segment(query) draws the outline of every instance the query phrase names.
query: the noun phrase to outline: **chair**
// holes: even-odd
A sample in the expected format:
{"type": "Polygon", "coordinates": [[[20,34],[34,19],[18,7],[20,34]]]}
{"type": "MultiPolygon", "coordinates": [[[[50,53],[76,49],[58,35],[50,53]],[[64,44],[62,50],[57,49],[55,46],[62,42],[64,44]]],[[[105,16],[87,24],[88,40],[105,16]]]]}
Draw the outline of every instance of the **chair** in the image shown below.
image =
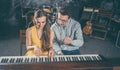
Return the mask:
{"type": "Polygon", "coordinates": [[[22,46],[26,44],[26,30],[20,30],[20,56],[22,56],[22,46]]]}

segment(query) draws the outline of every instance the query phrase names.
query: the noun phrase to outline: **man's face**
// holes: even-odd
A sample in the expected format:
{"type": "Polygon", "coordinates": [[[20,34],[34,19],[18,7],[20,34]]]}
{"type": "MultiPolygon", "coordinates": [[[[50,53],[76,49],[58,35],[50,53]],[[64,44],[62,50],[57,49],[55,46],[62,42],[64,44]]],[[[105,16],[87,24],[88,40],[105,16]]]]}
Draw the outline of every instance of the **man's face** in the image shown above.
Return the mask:
{"type": "Polygon", "coordinates": [[[69,16],[67,15],[63,15],[59,13],[58,14],[58,23],[63,26],[66,26],[68,22],[69,18],[69,16]]]}
{"type": "Polygon", "coordinates": [[[37,18],[35,20],[37,29],[38,28],[43,29],[46,23],[46,16],[41,16],[43,17],[37,18]]]}

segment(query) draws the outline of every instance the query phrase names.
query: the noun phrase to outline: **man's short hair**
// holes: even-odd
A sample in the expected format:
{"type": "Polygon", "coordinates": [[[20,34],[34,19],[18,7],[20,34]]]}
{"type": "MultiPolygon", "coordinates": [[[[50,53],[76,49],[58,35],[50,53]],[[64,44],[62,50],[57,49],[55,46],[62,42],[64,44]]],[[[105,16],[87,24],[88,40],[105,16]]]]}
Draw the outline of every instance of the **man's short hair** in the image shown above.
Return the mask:
{"type": "Polygon", "coordinates": [[[67,16],[71,17],[71,9],[69,5],[69,4],[62,6],[60,9],[59,13],[63,15],[69,15],[67,16]]]}

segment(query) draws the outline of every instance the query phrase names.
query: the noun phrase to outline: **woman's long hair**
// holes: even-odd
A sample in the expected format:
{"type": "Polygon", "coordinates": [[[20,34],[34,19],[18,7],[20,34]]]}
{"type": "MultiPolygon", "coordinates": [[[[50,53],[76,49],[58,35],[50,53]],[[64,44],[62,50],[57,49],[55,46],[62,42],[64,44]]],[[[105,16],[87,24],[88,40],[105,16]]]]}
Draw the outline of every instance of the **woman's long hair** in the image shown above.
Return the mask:
{"type": "Polygon", "coordinates": [[[41,39],[42,41],[42,50],[44,51],[48,51],[49,50],[50,42],[50,23],[48,18],[47,17],[47,13],[43,12],[45,11],[39,10],[35,12],[34,16],[35,20],[37,18],[43,17],[41,16],[46,16],[46,21],[47,21],[45,26],[44,26],[41,39]]]}

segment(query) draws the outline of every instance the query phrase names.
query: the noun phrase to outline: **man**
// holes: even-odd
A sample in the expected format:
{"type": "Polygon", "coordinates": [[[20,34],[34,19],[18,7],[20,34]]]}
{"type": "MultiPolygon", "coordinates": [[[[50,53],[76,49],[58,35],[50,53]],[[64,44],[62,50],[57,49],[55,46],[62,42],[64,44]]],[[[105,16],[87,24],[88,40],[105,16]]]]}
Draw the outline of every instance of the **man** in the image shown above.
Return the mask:
{"type": "Polygon", "coordinates": [[[70,7],[68,6],[64,6],[63,8],[62,6],[58,14],[58,18],[55,23],[51,26],[53,38],[53,47],[55,51],[56,54],[59,55],[76,55],[80,54],[79,46],[80,48],[83,44],[84,43],[82,34],[81,25],[76,21],[70,17],[70,7]]]}

